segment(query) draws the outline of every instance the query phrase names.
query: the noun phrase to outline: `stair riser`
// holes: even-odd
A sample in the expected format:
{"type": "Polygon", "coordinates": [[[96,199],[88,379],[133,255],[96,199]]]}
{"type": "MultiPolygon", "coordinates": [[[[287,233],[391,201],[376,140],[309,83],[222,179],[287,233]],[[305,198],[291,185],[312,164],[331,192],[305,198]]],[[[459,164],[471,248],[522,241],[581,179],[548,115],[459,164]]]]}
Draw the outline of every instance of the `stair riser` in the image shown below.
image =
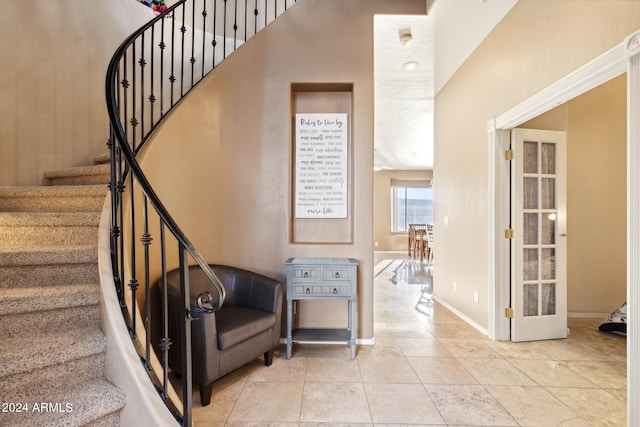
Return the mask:
{"type": "Polygon", "coordinates": [[[10,375],[1,379],[0,384],[0,399],[4,402],[24,402],[32,404],[36,402],[50,402],[50,396],[58,390],[72,387],[83,382],[103,377],[104,373],[105,353],[101,352],[96,354],[47,367],[33,370],[29,372],[10,375]]]}
{"type": "Polygon", "coordinates": [[[97,245],[97,236],[98,226],[47,226],[43,224],[35,226],[0,226],[0,247],[21,247],[38,245],[53,246],[57,245],[66,246],[92,244],[97,245]]]}
{"type": "Polygon", "coordinates": [[[59,284],[72,284],[95,283],[99,283],[99,272],[97,262],[92,263],[60,264],[37,265],[0,266],[0,288],[4,288],[35,285],[44,286],[59,284]]]}
{"type": "Polygon", "coordinates": [[[104,203],[104,196],[86,197],[0,197],[0,212],[97,212],[101,211],[104,203]]]}
{"type": "Polygon", "coordinates": [[[120,427],[120,419],[119,412],[114,412],[107,415],[95,421],[85,425],[85,427],[120,427]]]}
{"type": "Polygon", "coordinates": [[[102,184],[106,184],[110,183],[110,175],[96,175],[74,176],[64,176],[52,178],[44,178],[44,185],[87,185],[102,184]]]}
{"type": "Polygon", "coordinates": [[[81,328],[98,327],[100,323],[99,304],[86,306],[66,308],[46,311],[40,311],[32,313],[25,313],[0,316],[0,336],[7,338],[19,337],[27,335],[35,335],[54,332],[64,330],[72,330],[81,328]]]}

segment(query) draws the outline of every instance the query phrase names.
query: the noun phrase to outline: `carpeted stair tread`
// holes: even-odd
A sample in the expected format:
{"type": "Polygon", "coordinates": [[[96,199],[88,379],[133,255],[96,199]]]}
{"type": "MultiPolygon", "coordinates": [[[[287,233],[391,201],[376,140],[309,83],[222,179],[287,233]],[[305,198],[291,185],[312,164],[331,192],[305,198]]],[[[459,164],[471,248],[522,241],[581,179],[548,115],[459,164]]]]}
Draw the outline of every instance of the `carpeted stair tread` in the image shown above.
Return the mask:
{"type": "Polygon", "coordinates": [[[99,225],[100,212],[0,212],[0,227],[5,226],[26,226],[30,225],[39,226],[71,226],[78,225],[82,226],[91,225],[99,225]]]}
{"type": "Polygon", "coordinates": [[[45,171],[44,176],[45,182],[51,185],[68,185],[108,183],[110,182],[110,164],[100,164],[98,165],[64,168],[45,171]]]}
{"type": "MultiPolygon", "coordinates": [[[[79,307],[99,304],[100,295],[97,284],[76,284],[72,285],[61,285],[45,287],[38,286],[22,288],[0,288],[0,316],[33,312],[54,310],[62,308],[79,307]]],[[[4,320],[0,317],[0,323],[4,320]]]]}
{"type": "Polygon", "coordinates": [[[62,246],[16,247],[3,248],[0,251],[0,266],[16,266],[28,265],[61,264],[86,263],[95,262],[97,266],[97,249],[96,245],[76,245],[68,247],[62,246]]]}
{"type": "Polygon", "coordinates": [[[46,402],[26,402],[28,412],[24,413],[2,414],[2,426],[7,427],[46,427],[92,425],[109,426],[119,426],[119,416],[115,413],[125,407],[126,399],[125,394],[103,378],[81,383],[69,388],[60,390],[52,394],[46,402]],[[42,412],[43,404],[45,408],[55,410],[58,412],[42,412]]]}
{"type": "Polygon", "coordinates": [[[94,163],[97,164],[105,164],[110,163],[110,159],[111,157],[110,152],[106,151],[108,152],[102,153],[94,157],[94,163]]]}
{"type": "MultiPolygon", "coordinates": [[[[68,330],[86,328],[100,328],[100,307],[98,303],[94,305],[74,306],[54,309],[46,311],[19,313],[0,316],[0,336],[4,340],[5,338],[22,336],[27,329],[31,335],[41,335],[53,332],[59,330],[68,330]]],[[[39,285],[41,288],[45,289],[48,287],[39,285]]],[[[2,384],[0,381],[0,390],[2,384]]]]}
{"type": "Polygon", "coordinates": [[[66,331],[57,331],[45,334],[39,334],[33,335],[27,334],[23,336],[5,339],[0,347],[0,378],[10,375],[21,373],[27,373],[33,370],[62,363],[100,353],[105,351],[107,343],[105,336],[99,328],[92,328],[66,331]]]}
{"type": "Polygon", "coordinates": [[[109,191],[108,186],[101,184],[93,185],[78,185],[56,186],[0,186],[0,197],[54,197],[77,196],[105,196],[109,191]]]}
{"type": "Polygon", "coordinates": [[[15,247],[29,245],[74,245],[97,241],[97,228],[99,224],[100,212],[0,212],[0,247],[15,247]]]}
{"type": "Polygon", "coordinates": [[[10,186],[0,186],[0,212],[72,212],[101,211],[105,198],[109,191],[108,186],[102,183],[91,185],[68,185],[20,187],[10,186]]]}

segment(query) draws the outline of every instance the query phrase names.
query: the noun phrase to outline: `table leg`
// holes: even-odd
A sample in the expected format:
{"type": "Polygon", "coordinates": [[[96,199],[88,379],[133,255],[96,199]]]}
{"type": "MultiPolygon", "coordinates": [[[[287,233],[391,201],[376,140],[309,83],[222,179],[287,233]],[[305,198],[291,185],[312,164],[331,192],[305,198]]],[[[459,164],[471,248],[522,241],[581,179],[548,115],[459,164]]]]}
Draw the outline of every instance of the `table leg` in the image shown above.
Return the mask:
{"type": "Polygon", "coordinates": [[[291,357],[292,351],[292,340],[293,318],[293,301],[291,300],[287,302],[287,323],[286,340],[285,338],[286,346],[286,358],[288,361],[291,357]]]}

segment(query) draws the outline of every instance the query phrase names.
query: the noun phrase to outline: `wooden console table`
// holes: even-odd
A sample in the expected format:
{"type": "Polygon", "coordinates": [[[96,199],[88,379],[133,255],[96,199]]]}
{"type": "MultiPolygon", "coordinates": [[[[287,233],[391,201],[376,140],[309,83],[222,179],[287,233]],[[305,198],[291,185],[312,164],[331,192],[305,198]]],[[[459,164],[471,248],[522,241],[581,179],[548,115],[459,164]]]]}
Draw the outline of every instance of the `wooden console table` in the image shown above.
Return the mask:
{"type": "Polygon", "coordinates": [[[347,344],[351,349],[351,358],[355,359],[356,345],[355,324],[357,296],[357,261],[350,258],[291,258],[286,261],[287,271],[287,288],[286,292],[287,306],[286,359],[291,359],[293,342],[300,343],[347,344]],[[294,300],[332,300],[334,299],[348,300],[348,324],[346,329],[332,329],[294,328],[293,311],[294,300]]]}

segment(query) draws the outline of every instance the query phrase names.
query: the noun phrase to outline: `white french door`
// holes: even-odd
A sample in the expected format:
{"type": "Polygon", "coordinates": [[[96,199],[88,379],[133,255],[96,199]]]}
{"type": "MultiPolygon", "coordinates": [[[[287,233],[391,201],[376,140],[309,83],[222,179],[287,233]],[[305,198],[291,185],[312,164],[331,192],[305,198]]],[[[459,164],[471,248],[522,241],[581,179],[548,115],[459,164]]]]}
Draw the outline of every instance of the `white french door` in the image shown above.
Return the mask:
{"type": "Polygon", "coordinates": [[[513,128],[511,141],[514,154],[511,172],[511,192],[513,241],[512,248],[511,306],[513,313],[511,328],[511,341],[525,341],[566,338],[567,334],[566,228],[566,136],[564,132],[545,131],[513,128]]]}

